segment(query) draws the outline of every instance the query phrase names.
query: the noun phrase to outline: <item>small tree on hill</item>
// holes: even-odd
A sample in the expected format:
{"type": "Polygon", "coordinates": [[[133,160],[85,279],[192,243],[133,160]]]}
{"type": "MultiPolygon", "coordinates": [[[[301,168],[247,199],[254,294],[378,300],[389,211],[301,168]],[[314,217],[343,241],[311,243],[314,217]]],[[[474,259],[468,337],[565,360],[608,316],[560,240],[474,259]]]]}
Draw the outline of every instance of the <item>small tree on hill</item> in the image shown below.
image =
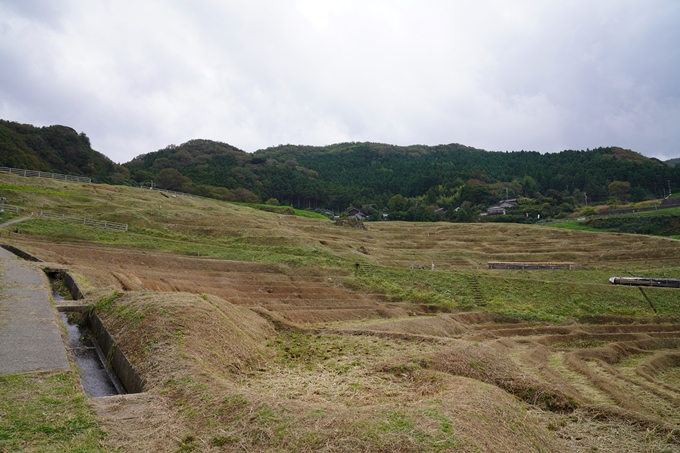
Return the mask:
{"type": "Polygon", "coordinates": [[[230,190],[235,202],[236,201],[248,203],[260,203],[261,201],[257,195],[250,191],[244,188],[240,187],[232,190],[230,190]]]}
{"type": "Polygon", "coordinates": [[[623,202],[629,198],[629,194],[631,187],[630,183],[621,181],[614,181],[608,186],[609,194],[611,195],[619,200],[623,202]]]}
{"type": "Polygon", "coordinates": [[[171,168],[167,168],[162,170],[161,170],[155,178],[154,181],[158,187],[170,190],[178,191],[182,190],[183,186],[187,185],[191,183],[191,179],[181,174],[178,170],[171,168]]]}

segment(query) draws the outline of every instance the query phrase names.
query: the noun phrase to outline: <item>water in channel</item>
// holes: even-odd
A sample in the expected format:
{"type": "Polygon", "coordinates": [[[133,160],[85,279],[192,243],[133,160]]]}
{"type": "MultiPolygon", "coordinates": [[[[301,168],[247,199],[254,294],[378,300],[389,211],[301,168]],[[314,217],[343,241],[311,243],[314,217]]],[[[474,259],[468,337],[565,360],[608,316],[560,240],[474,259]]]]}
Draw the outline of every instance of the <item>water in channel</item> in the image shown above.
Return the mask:
{"type": "MultiPolygon", "coordinates": [[[[63,312],[59,314],[68,332],[68,346],[73,353],[76,364],[81,372],[81,380],[85,393],[92,397],[97,397],[124,394],[124,389],[113,372],[106,365],[106,360],[93,338],[89,328],[79,325],[78,318],[82,318],[81,314],[74,312],[63,312]]],[[[54,290],[53,294],[54,300],[65,300],[58,290],[54,290]]]]}

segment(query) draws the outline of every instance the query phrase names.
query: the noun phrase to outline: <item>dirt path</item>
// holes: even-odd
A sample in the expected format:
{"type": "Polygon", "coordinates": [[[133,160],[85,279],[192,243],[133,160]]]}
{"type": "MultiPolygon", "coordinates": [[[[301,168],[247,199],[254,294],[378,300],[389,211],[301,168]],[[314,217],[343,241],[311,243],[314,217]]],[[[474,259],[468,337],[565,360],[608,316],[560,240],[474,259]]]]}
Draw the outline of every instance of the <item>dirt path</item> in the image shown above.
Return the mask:
{"type": "Polygon", "coordinates": [[[4,249],[0,250],[0,375],[20,373],[41,370],[70,369],[54,310],[51,305],[44,277],[41,272],[4,249]]]}

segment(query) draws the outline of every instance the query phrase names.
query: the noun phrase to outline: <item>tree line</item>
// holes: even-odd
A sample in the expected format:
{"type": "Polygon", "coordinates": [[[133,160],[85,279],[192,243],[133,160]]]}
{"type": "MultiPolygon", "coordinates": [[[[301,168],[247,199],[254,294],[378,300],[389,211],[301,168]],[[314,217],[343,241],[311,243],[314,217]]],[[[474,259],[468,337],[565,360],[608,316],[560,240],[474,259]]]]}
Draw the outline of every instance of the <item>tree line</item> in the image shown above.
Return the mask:
{"type": "Polygon", "coordinates": [[[376,219],[388,212],[391,219],[410,220],[451,220],[466,221],[474,218],[483,209],[505,198],[521,198],[523,207],[518,207],[525,219],[532,214],[552,217],[571,212],[578,206],[589,203],[640,201],[665,196],[670,187],[680,187],[680,169],[632,151],[614,147],[581,151],[569,150],[552,154],[522,151],[516,152],[489,152],[458,144],[402,147],[375,143],[345,143],[322,147],[284,145],[260,150],[250,154],[224,143],[205,140],[193,140],[179,146],[172,145],[156,152],[139,156],[125,165],[130,170],[132,179],[138,182],[155,180],[158,186],[236,201],[273,200],[299,208],[328,209],[339,212],[353,205],[376,219]]]}
{"type": "Polygon", "coordinates": [[[432,146],[417,145],[403,147],[377,143],[341,143],[323,147],[282,145],[248,153],[226,143],[208,140],[193,140],[139,156],[120,166],[92,149],[86,135],[64,126],[37,127],[0,120],[0,158],[4,166],[59,172],[92,177],[98,182],[134,185],[149,185],[223,200],[256,203],[264,201],[306,209],[342,211],[351,206],[360,208],[374,220],[389,212],[389,219],[422,221],[435,220],[469,221],[478,218],[479,212],[505,198],[518,198],[519,206],[509,210],[503,221],[529,221],[533,218],[565,215],[585,204],[612,202],[636,202],[665,196],[671,188],[680,187],[680,168],[617,146],[588,150],[566,150],[558,153],[544,154],[530,151],[492,152],[456,144],[432,146]]]}

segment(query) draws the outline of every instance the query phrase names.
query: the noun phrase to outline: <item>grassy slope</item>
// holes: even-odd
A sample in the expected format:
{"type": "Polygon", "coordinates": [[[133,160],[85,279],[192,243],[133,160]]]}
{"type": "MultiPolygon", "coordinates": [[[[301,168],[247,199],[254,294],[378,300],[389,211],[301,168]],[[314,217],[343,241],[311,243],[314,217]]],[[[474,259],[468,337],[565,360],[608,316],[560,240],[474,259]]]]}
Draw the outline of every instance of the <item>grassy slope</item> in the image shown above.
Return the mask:
{"type": "Polygon", "coordinates": [[[585,221],[578,221],[574,220],[548,224],[550,227],[584,231],[604,231],[645,234],[656,234],[665,236],[675,239],[680,239],[680,208],[672,208],[656,211],[648,211],[591,218],[585,221]]]}
{"type": "MultiPolygon", "coordinates": [[[[169,251],[180,254],[246,261],[277,263],[290,272],[351,276],[356,262],[368,265],[368,271],[344,280],[347,285],[386,293],[392,300],[437,305],[449,310],[476,309],[533,320],[564,321],[589,315],[649,315],[649,305],[634,288],[610,286],[607,278],[613,275],[639,275],[680,277],[680,243],[669,239],[637,235],[612,234],[518,225],[383,222],[369,223],[367,231],[335,226],[331,221],[275,214],[218,201],[182,197],[166,198],[157,193],[133,188],[61,183],[2,175],[0,194],[10,202],[37,213],[42,209],[78,216],[129,223],[131,232],[124,234],[50,220],[32,220],[21,224],[21,237],[43,237],[63,241],[81,241],[117,246],[169,251]],[[574,271],[488,271],[487,261],[568,261],[578,263],[582,268],[574,271]],[[476,283],[480,287],[483,301],[476,298],[473,290],[476,283]],[[434,261],[436,272],[429,271],[434,261]]],[[[662,314],[674,314],[677,305],[674,291],[657,289],[650,296],[662,314]]]]}
{"type": "MultiPolygon", "coordinates": [[[[368,231],[338,227],[326,220],[285,216],[212,200],[172,198],[132,188],[60,183],[1,176],[0,195],[31,212],[45,210],[130,223],[130,233],[115,233],[56,221],[34,220],[21,224],[21,235],[6,227],[1,237],[28,244],[33,240],[70,241],[168,251],[183,254],[275,263],[288,272],[342,275],[346,285],[384,292],[391,299],[408,303],[434,305],[446,310],[481,310],[533,320],[566,321],[586,315],[652,315],[650,308],[636,289],[608,285],[607,277],[629,272],[680,277],[680,247],[676,241],[661,238],[552,229],[537,226],[429,224],[391,222],[368,224],[368,231]],[[493,271],[486,269],[486,261],[574,261],[582,265],[574,271],[493,271]],[[368,265],[357,276],[352,275],[355,261],[368,265]],[[480,287],[484,305],[479,306],[474,286],[480,287]]],[[[130,294],[120,298],[104,298],[99,308],[136,366],[147,366],[152,394],[172,399],[179,427],[167,436],[167,446],[186,451],[207,449],[313,451],[329,446],[342,450],[389,451],[432,451],[458,448],[462,451],[527,451],[532,448],[558,452],[559,446],[516,399],[488,384],[402,363],[388,364],[402,356],[420,357],[437,349],[437,345],[362,337],[300,335],[294,332],[262,335],[257,349],[236,348],[248,331],[222,342],[202,336],[217,330],[204,326],[230,311],[229,305],[209,296],[130,294]],[[242,365],[225,367],[214,357],[240,357],[242,365]],[[275,356],[263,368],[259,354],[264,351],[275,356]]],[[[28,407],[21,416],[31,422],[18,421],[1,432],[15,445],[35,445],[34,449],[50,451],[31,428],[43,411],[36,406],[28,407]]],[[[101,432],[84,419],[58,449],[96,451],[101,432]]],[[[660,314],[678,315],[677,290],[647,289],[660,314]]],[[[21,377],[3,399],[9,407],[24,399],[23,388],[31,388],[30,377],[21,377]]],[[[62,383],[50,381],[34,391],[38,403],[65,389],[62,383]]],[[[67,402],[81,412],[82,399],[72,398],[67,402]]]]}

